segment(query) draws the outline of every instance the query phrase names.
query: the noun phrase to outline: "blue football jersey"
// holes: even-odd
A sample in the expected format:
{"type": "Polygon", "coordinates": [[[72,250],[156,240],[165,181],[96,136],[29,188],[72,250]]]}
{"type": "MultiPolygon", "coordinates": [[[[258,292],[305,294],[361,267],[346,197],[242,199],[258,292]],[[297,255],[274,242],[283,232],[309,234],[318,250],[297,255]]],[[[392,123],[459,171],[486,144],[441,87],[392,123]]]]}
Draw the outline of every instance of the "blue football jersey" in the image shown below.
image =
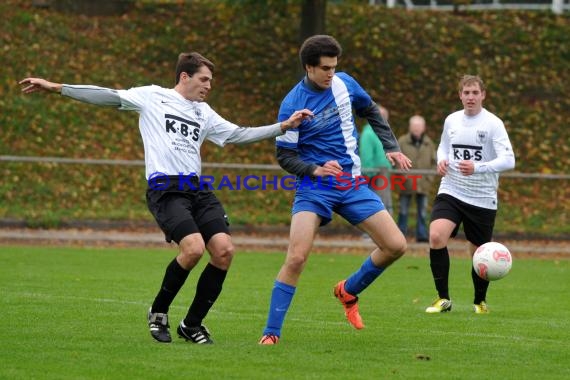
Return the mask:
{"type": "MultiPolygon", "coordinates": [[[[289,130],[283,135],[276,138],[276,145],[280,147],[295,150],[303,161],[321,166],[331,160],[337,160],[343,169],[345,183],[347,178],[361,175],[361,163],[358,153],[358,133],[352,111],[363,109],[370,106],[372,102],[370,95],[362,88],[356,80],[346,73],[339,72],[333,77],[331,87],[323,91],[316,91],[306,86],[302,79],[286,96],[282,102],[278,117],[279,122],[287,120],[296,110],[307,108],[314,113],[314,119],[303,121],[298,128],[289,130]]],[[[338,179],[332,179],[335,184],[338,179]]]]}

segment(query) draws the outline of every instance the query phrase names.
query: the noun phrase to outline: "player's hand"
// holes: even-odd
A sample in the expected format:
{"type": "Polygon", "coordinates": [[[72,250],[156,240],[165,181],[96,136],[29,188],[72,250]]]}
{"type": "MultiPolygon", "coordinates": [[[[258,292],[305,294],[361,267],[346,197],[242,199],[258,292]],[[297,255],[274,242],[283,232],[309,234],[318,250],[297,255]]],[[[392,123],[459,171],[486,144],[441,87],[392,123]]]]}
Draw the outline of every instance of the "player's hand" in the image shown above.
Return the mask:
{"type": "Polygon", "coordinates": [[[411,169],[412,165],[412,162],[407,156],[400,152],[389,152],[391,153],[386,153],[386,156],[390,162],[392,166],[396,166],[398,168],[402,170],[407,170],[411,169]]]}
{"type": "Polygon", "coordinates": [[[474,172],[474,168],[475,166],[473,161],[469,160],[463,160],[458,163],[458,168],[462,175],[467,176],[472,175],[474,172]]]}
{"type": "Polygon", "coordinates": [[[330,160],[332,161],[328,161],[322,166],[318,166],[313,173],[313,175],[318,176],[336,176],[342,173],[342,166],[335,160],[330,160]]]}
{"type": "Polygon", "coordinates": [[[449,161],[447,160],[443,160],[437,163],[437,172],[439,175],[444,176],[447,174],[447,170],[449,165],[449,161]]]}
{"type": "Polygon", "coordinates": [[[304,119],[305,120],[310,119],[314,116],[313,112],[307,109],[305,109],[296,111],[290,116],[288,120],[281,122],[281,128],[283,132],[289,129],[298,127],[304,119]]]}
{"type": "Polygon", "coordinates": [[[27,94],[40,91],[55,92],[61,92],[62,84],[51,82],[41,78],[35,78],[29,77],[31,78],[25,78],[18,83],[23,86],[22,91],[23,93],[27,94]]]}

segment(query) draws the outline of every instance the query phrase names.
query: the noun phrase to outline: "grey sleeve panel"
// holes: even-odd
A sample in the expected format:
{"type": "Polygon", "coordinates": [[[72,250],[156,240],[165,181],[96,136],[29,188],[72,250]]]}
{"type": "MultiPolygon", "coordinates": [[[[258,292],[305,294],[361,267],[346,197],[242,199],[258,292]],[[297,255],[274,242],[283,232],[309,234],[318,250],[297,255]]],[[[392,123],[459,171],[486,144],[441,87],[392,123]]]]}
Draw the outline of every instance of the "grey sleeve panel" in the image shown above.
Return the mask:
{"type": "Polygon", "coordinates": [[[382,116],[376,103],[373,102],[366,108],[357,112],[358,117],[366,118],[372,128],[382,143],[385,152],[388,153],[401,151],[397,140],[388,122],[382,116]]]}
{"type": "Polygon", "coordinates": [[[300,159],[296,151],[280,147],[276,147],[276,157],[279,164],[284,170],[290,173],[301,177],[308,176],[313,176],[314,171],[317,167],[317,165],[305,162],[300,159]]]}
{"type": "Polygon", "coordinates": [[[121,107],[121,99],[117,90],[101,87],[89,85],[71,85],[63,84],[61,94],[79,101],[92,104],[106,106],[112,106],[121,107]]]}
{"type": "Polygon", "coordinates": [[[283,134],[281,127],[281,123],[277,123],[275,124],[258,127],[241,127],[235,130],[227,140],[226,143],[238,143],[242,144],[249,143],[277,136],[283,134]]]}

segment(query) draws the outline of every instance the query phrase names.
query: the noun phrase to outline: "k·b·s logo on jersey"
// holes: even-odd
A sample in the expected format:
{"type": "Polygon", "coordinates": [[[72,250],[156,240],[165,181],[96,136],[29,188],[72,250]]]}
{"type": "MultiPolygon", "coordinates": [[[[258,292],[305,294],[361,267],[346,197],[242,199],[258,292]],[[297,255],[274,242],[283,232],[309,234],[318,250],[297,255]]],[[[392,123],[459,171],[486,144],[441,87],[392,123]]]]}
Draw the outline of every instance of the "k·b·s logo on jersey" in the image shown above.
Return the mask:
{"type": "Polygon", "coordinates": [[[194,121],[188,120],[178,116],[170,114],[165,114],[165,128],[167,133],[179,133],[185,137],[190,137],[193,141],[198,141],[200,133],[200,125],[194,121]]]}
{"type": "Polygon", "coordinates": [[[457,144],[452,144],[454,160],[465,160],[482,161],[482,146],[465,145],[457,144]]]}

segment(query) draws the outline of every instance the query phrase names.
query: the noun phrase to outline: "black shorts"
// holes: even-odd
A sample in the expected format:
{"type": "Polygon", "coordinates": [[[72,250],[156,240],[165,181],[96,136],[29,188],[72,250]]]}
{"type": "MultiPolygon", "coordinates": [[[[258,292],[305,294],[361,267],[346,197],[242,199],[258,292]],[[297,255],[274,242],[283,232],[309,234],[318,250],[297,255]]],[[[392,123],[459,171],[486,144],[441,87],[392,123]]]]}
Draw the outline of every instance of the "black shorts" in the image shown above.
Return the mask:
{"type": "Polygon", "coordinates": [[[192,188],[179,184],[178,177],[166,177],[164,186],[156,186],[148,187],[146,192],[147,206],[165,235],[166,241],[179,243],[187,235],[198,232],[202,234],[203,239],[207,243],[214,234],[222,232],[229,234],[229,223],[227,215],[222,205],[210,188],[192,188]]]}
{"type": "Polygon", "coordinates": [[[488,209],[471,205],[459,200],[451,195],[444,194],[437,195],[432,208],[431,215],[431,221],[439,219],[446,219],[452,221],[457,225],[452,233],[451,237],[455,237],[462,223],[466,239],[474,245],[479,246],[492,240],[492,237],[497,210],[488,209]]]}

